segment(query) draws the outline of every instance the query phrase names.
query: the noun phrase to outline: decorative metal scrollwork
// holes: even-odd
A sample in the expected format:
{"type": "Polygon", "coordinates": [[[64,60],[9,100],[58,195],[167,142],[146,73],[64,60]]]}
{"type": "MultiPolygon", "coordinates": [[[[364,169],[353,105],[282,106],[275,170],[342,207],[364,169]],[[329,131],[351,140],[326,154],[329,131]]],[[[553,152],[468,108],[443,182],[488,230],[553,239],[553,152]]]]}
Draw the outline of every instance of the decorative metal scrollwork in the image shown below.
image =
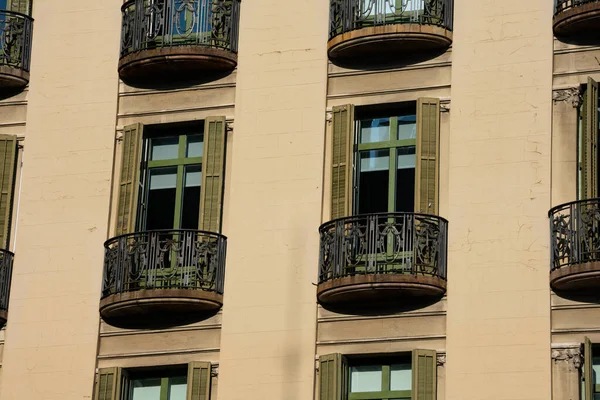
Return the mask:
{"type": "Polygon", "coordinates": [[[600,2],[600,0],[556,0],[555,3],[556,4],[555,9],[555,15],[573,8],[581,6],[587,4],[600,2]]]}
{"type": "Polygon", "coordinates": [[[588,199],[564,204],[553,208],[549,211],[551,235],[551,270],[571,265],[595,261],[600,261],[600,199],[588,199]]]}
{"type": "Polygon", "coordinates": [[[381,213],[342,218],[325,223],[319,228],[320,240],[319,283],[339,277],[363,274],[407,274],[436,276],[446,280],[447,228],[447,221],[439,216],[409,213],[381,213]]]}
{"type": "Polygon", "coordinates": [[[409,24],[432,25],[443,27],[452,31],[453,9],[453,0],[330,0],[330,39],[340,34],[356,29],[372,26],[402,24],[409,24]]]}
{"type": "Polygon", "coordinates": [[[105,242],[105,255],[102,297],[145,289],[189,289],[211,291],[223,294],[226,245],[226,237],[217,233],[189,230],[162,230],[127,234],[116,237],[105,242]]]}
{"type": "Polygon", "coordinates": [[[12,252],[5,250],[0,250],[0,310],[7,311],[8,307],[12,274],[12,269],[13,265],[14,255],[12,252]]]}
{"type": "Polygon", "coordinates": [[[32,35],[33,19],[26,15],[9,11],[0,11],[0,65],[5,65],[14,68],[20,69],[28,72],[30,68],[31,51],[32,35]]]}
{"type": "Polygon", "coordinates": [[[121,58],[137,51],[177,46],[204,46],[224,49],[237,53],[240,0],[132,0],[122,5],[121,58]]]}

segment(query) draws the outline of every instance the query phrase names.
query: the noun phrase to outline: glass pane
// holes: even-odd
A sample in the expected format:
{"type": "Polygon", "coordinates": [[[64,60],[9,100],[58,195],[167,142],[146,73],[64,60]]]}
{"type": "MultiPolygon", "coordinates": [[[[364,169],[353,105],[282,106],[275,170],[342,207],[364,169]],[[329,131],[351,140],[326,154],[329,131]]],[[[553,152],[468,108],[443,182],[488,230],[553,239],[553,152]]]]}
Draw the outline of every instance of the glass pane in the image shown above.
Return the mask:
{"type": "Polygon", "coordinates": [[[163,160],[174,159],[178,158],[179,138],[178,136],[169,137],[157,138],[151,139],[151,160],[163,160]]]}
{"type": "Polygon", "coordinates": [[[187,166],[185,170],[184,183],[182,217],[181,229],[198,229],[199,216],[201,181],[201,166],[199,165],[187,166]]]}
{"type": "Polygon", "coordinates": [[[397,140],[412,139],[416,139],[416,115],[409,115],[405,116],[398,116],[397,140]]]}
{"type": "Polygon", "coordinates": [[[414,212],[415,171],[415,165],[416,161],[415,148],[414,146],[408,146],[406,147],[398,148],[396,184],[396,192],[395,211],[400,212],[414,212]]]}
{"type": "Polygon", "coordinates": [[[188,135],[187,140],[186,157],[190,158],[191,157],[203,157],[203,137],[202,133],[197,135],[188,135]]]}
{"type": "Polygon", "coordinates": [[[364,120],[360,121],[360,144],[379,142],[388,141],[390,140],[389,123],[389,118],[377,118],[379,119],[364,120]]]}
{"type": "Polygon", "coordinates": [[[388,212],[389,174],[389,150],[376,150],[360,152],[359,186],[358,201],[358,210],[359,214],[382,212],[388,212]]]}
{"type": "Polygon", "coordinates": [[[394,391],[397,390],[411,390],[412,381],[412,377],[411,364],[395,364],[390,366],[390,390],[394,391]]]}
{"type": "Polygon", "coordinates": [[[596,384],[600,384],[600,356],[593,356],[592,360],[593,370],[593,383],[596,384]]]}
{"type": "Polygon", "coordinates": [[[176,191],[177,171],[177,167],[170,167],[166,168],[158,168],[150,170],[149,187],[146,209],[146,230],[167,229],[172,229],[174,220],[176,191]]]}
{"type": "Polygon", "coordinates": [[[382,368],[379,364],[375,366],[361,366],[351,367],[351,374],[350,378],[351,382],[350,388],[351,392],[377,392],[382,390],[382,368]]]}
{"type": "Polygon", "coordinates": [[[187,381],[187,377],[183,376],[178,377],[173,377],[169,378],[169,393],[168,400],[186,400],[187,381]]]}
{"type": "Polygon", "coordinates": [[[160,400],[161,380],[160,378],[147,378],[145,379],[140,379],[132,380],[132,400],[160,400]]]}

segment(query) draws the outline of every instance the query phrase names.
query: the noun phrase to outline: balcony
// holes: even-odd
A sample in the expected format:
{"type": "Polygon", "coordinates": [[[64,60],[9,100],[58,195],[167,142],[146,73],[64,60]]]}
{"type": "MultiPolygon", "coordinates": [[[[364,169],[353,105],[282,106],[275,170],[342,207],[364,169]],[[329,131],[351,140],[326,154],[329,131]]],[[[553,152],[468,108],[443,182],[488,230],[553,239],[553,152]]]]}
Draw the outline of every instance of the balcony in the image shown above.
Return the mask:
{"type": "Polygon", "coordinates": [[[598,28],[600,25],[600,0],[556,0],[556,6],[553,21],[554,34],[558,37],[572,37],[578,35],[585,36],[593,36],[597,38],[600,34],[598,28]]]}
{"type": "Polygon", "coordinates": [[[155,83],[174,81],[203,79],[218,73],[233,71],[237,64],[237,52],[240,0],[131,0],[122,5],[122,26],[120,59],[118,68],[121,79],[129,83],[155,83]]]}
{"type": "Polygon", "coordinates": [[[0,92],[12,92],[21,90],[29,83],[29,74],[31,53],[32,37],[33,19],[25,14],[9,11],[0,11],[0,92]]]}
{"type": "Polygon", "coordinates": [[[388,59],[404,59],[412,53],[444,49],[452,44],[453,0],[330,0],[330,22],[328,52],[330,59],[346,62],[352,59],[361,59],[365,57],[388,59]]]}
{"type": "Polygon", "coordinates": [[[549,211],[551,235],[551,260],[550,283],[553,290],[557,292],[575,292],[580,293],[596,291],[600,288],[600,199],[588,199],[564,204],[553,208],[549,211]]]}
{"type": "Polygon", "coordinates": [[[9,301],[12,270],[14,255],[12,252],[5,250],[0,250],[0,329],[6,324],[7,320],[8,305],[9,301]]]}
{"type": "Polygon", "coordinates": [[[149,327],[158,327],[189,323],[201,320],[215,314],[223,305],[223,293],[226,247],[226,237],[217,233],[188,230],[161,230],[121,235],[105,242],[105,256],[100,313],[103,319],[111,325],[130,328],[149,327]]]}
{"type": "Polygon", "coordinates": [[[325,223],[319,228],[320,240],[319,281],[317,291],[318,301],[324,306],[335,306],[347,304],[369,304],[376,302],[389,304],[395,300],[442,297],[446,290],[447,220],[440,217],[431,215],[408,213],[380,213],[342,218],[325,223]]]}

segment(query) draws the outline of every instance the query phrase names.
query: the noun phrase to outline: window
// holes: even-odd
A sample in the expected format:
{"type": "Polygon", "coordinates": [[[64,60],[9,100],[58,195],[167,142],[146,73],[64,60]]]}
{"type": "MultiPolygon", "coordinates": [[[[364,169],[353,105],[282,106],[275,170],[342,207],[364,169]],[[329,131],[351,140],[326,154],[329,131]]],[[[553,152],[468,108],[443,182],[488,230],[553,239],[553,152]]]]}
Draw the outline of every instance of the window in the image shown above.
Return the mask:
{"type": "Polygon", "coordinates": [[[115,368],[106,368],[100,369],[97,375],[94,396],[94,400],[194,400],[199,399],[206,400],[210,399],[211,379],[211,364],[207,362],[193,362],[185,366],[169,366],[157,368],[137,368],[133,369],[115,368]]]}
{"type": "Polygon", "coordinates": [[[410,354],[405,354],[381,357],[349,356],[338,354],[330,354],[321,356],[319,366],[319,400],[335,400],[339,398],[346,398],[350,400],[409,400],[414,397],[423,400],[436,400],[437,391],[436,352],[432,350],[415,350],[410,354]]]}
{"type": "Polygon", "coordinates": [[[579,150],[578,159],[579,157],[578,191],[579,199],[589,199],[598,197],[599,174],[598,155],[598,142],[600,118],[599,97],[598,83],[591,78],[588,78],[588,83],[583,96],[583,101],[579,113],[579,150]]]}
{"type": "Polygon", "coordinates": [[[331,207],[333,219],[349,216],[385,212],[415,212],[435,215],[438,211],[439,159],[439,118],[440,108],[438,99],[421,98],[415,103],[389,105],[384,107],[363,107],[356,110],[352,105],[333,107],[332,142],[331,207]]]}
{"type": "Polygon", "coordinates": [[[211,117],[201,123],[175,124],[144,127],[141,123],[125,127],[123,136],[121,169],[120,173],[116,228],[116,235],[136,232],[166,229],[187,229],[220,232],[225,161],[225,142],[226,138],[224,117],[211,117]]]}
{"type": "Polygon", "coordinates": [[[0,227],[0,248],[4,249],[8,249],[10,244],[10,239],[12,220],[12,210],[15,181],[17,165],[18,152],[17,139],[15,135],[0,135],[0,227]]]}

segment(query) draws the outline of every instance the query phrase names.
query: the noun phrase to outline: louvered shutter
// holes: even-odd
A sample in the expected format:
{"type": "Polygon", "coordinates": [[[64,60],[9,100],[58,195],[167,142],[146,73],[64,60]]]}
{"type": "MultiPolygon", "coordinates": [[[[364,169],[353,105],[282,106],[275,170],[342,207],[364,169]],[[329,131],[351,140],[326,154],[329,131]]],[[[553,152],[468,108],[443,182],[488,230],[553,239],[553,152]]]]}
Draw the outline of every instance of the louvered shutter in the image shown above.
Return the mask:
{"type": "Polygon", "coordinates": [[[348,396],[348,369],[345,357],[342,354],[336,353],[321,356],[319,360],[319,391],[320,395],[319,400],[347,400],[348,396]]]}
{"type": "Polygon", "coordinates": [[[415,185],[415,212],[420,213],[432,214],[436,215],[438,211],[439,161],[439,139],[440,125],[439,121],[440,107],[439,99],[429,98],[419,98],[417,102],[417,131],[415,185]]]}
{"type": "Polygon", "coordinates": [[[9,10],[19,12],[27,15],[31,15],[31,0],[8,0],[9,8],[9,10]]]}
{"type": "Polygon", "coordinates": [[[352,168],[354,133],[354,105],[343,105],[345,106],[333,107],[332,134],[332,160],[331,191],[331,218],[334,219],[351,215],[352,168]]]}
{"type": "Polygon", "coordinates": [[[436,354],[436,350],[424,350],[418,349],[412,351],[412,400],[436,400],[437,394],[437,377],[436,354]]]}
{"type": "Polygon", "coordinates": [[[186,400],[210,400],[211,378],[211,362],[191,362],[188,366],[187,391],[187,395],[186,400]]]}
{"type": "Polygon", "coordinates": [[[202,164],[202,179],[199,230],[215,232],[220,232],[222,210],[224,178],[225,156],[226,126],[225,117],[210,117],[205,120],[204,139],[204,144],[202,164]]]}
{"type": "Polygon", "coordinates": [[[584,376],[585,398],[587,400],[593,400],[594,387],[593,376],[593,353],[592,344],[589,338],[585,336],[584,343],[584,376]]]}
{"type": "Polygon", "coordinates": [[[123,394],[123,389],[125,385],[122,385],[122,379],[128,379],[126,375],[122,374],[122,368],[106,368],[100,369],[96,376],[96,386],[94,396],[94,400],[127,400],[123,394]]]}
{"type": "Polygon", "coordinates": [[[582,199],[589,199],[598,197],[598,98],[598,83],[590,77],[588,81],[587,89],[584,95],[581,119],[582,126],[581,157],[581,179],[581,193],[582,199]]]}
{"type": "Polygon", "coordinates": [[[16,168],[17,148],[17,138],[13,135],[0,135],[0,236],[0,246],[4,249],[8,249],[9,243],[9,238],[12,219],[12,207],[14,188],[14,181],[16,168]]]}
{"type": "Polygon", "coordinates": [[[135,232],[136,228],[136,215],[138,206],[138,202],[140,179],[140,169],[143,135],[143,125],[138,123],[133,125],[126,126],[123,133],[121,166],[119,184],[119,192],[117,210],[117,216],[116,235],[118,235],[135,232]]]}

